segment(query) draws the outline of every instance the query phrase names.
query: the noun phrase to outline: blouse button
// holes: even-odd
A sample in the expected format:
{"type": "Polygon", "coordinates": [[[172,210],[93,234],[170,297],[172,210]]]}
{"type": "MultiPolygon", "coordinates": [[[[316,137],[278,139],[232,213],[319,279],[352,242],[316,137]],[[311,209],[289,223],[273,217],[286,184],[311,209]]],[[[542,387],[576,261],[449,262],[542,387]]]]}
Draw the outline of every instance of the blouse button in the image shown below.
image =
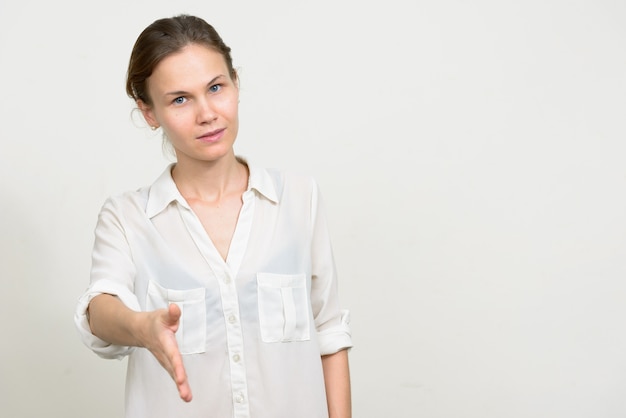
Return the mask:
{"type": "Polygon", "coordinates": [[[236,317],[234,315],[230,315],[228,318],[229,323],[234,324],[236,323],[236,317]]]}
{"type": "Polygon", "coordinates": [[[233,358],[233,361],[238,363],[240,360],[240,355],[236,354],[234,354],[232,358],[233,358]]]}

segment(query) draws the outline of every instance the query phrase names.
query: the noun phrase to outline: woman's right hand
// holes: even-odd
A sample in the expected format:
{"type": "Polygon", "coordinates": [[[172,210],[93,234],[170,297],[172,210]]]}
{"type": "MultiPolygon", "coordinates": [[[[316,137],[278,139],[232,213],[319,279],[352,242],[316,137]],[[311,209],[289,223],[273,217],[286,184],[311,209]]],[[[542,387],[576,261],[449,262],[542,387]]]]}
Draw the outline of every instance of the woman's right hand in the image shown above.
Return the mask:
{"type": "Polygon", "coordinates": [[[92,299],[88,307],[90,328],[93,334],[100,338],[113,344],[128,346],[137,346],[147,348],[170,375],[176,384],[181,399],[187,402],[191,401],[192,395],[183,362],[176,339],[175,334],[179,326],[181,311],[177,304],[170,304],[168,308],[145,312],[136,312],[128,308],[115,296],[108,294],[100,294],[92,299]]]}
{"type": "Polygon", "coordinates": [[[159,362],[164,369],[168,372],[176,384],[180,397],[186,402],[192,401],[192,393],[188,381],[182,358],[178,346],[175,335],[178,328],[181,314],[181,310],[176,304],[172,303],[167,309],[162,309],[146,313],[145,319],[146,321],[145,325],[140,327],[144,332],[141,338],[141,345],[150,351],[159,362]]]}

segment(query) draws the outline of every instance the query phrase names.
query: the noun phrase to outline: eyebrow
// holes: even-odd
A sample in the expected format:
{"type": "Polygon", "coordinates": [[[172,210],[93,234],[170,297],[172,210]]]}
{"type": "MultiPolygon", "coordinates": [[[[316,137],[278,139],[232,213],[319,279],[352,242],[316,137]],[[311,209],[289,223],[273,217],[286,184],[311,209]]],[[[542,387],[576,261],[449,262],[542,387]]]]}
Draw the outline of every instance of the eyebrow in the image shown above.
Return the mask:
{"type": "MultiPolygon", "coordinates": [[[[167,96],[176,96],[185,95],[189,92],[181,90],[177,90],[179,91],[174,91],[165,93],[164,95],[167,96]]],[[[225,77],[225,76],[221,74],[215,77],[207,83],[207,86],[211,86],[213,84],[219,79],[225,77]]]]}

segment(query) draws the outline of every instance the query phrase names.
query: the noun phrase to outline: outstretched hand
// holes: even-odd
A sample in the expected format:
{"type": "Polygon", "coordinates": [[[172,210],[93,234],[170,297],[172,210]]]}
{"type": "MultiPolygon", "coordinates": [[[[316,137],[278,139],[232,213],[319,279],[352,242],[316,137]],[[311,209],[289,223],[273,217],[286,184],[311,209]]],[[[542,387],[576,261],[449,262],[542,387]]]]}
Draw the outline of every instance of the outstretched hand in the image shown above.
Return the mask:
{"type": "Polygon", "coordinates": [[[167,309],[162,309],[150,312],[146,337],[144,345],[155,357],[161,365],[170,375],[176,384],[180,397],[187,403],[193,398],[182,359],[176,339],[175,334],[179,326],[181,311],[177,305],[172,303],[167,309]]]}

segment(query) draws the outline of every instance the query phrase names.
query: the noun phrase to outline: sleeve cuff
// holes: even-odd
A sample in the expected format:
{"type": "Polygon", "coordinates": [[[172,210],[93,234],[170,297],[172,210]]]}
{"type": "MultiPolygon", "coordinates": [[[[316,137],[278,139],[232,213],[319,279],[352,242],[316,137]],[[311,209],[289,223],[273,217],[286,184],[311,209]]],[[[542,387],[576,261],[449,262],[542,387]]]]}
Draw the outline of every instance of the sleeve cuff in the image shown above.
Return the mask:
{"type": "Polygon", "coordinates": [[[115,345],[107,342],[93,335],[88,320],[87,309],[91,300],[95,297],[101,294],[109,294],[117,296],[128,308],[137,311],[141,311],[137,298],[129,289],[115,282],[107,280],[100,280],[91,284],[87,290],[79,300],[76,309],[74,317],[75,324],[82,340],[84,344],[101,357],[109,359],[121,359],[133,351],[134,347],[115,345]]]}
{"type": "Polygon", "coordinates": [[[318,337],[321,355],[330,355],[345,349],[351,349],[353,345],[352,343],[350,325],[350,312],[344,309],[341,313],[341,317],[340,324],[331,328],[318,332],[318,337]]]}

